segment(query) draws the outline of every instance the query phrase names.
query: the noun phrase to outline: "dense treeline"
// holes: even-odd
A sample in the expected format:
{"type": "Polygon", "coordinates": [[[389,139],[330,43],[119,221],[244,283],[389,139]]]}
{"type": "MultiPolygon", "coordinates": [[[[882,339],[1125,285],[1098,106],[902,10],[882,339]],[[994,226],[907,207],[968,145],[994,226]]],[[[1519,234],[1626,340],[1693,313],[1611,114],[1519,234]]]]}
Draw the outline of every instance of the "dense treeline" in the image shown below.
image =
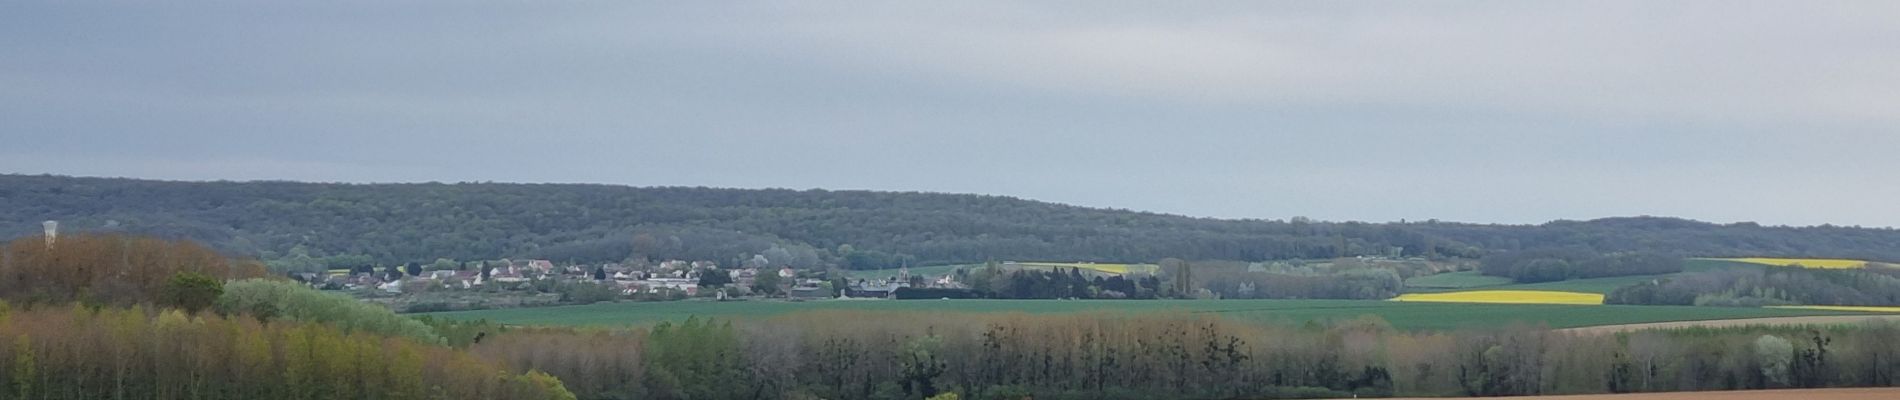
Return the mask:
{"type": "Polygon", "coordinates": [[[1083,274],[1079,268],[1068,268],[1004,270],[991,263],[968,274],[962,281],[970,283],[972,291],[976,296],[1001,299],[1154,299],[1160,297],[1178,295],[1162,285],[1160,279],[1152,275],[1133,277],[1119,275],[1083,274]]]}
{"type": "Polygon", "coordinates": [[[1871,228],[1825,225],[1810,227],[1765,226],[1748,222],[1716,224],[1673,218],[1651,217],[1626,218],[1609,218],[1586,221],[1558,221],[1537,225],[1496,225],[1421,223],[1403,225],[1411,230],[1447,241],[1478,247],[1492,252],[1562,247],[1581,247],[1595,253],[1640,252],[1696,257],[1741,257],[1844,258],[1900,262],[1900,230],[1892,228],[1871,228]]]}
{"type": "Polygon", "coordinates": [[[1502,252],[1488,255],[1481,259],[1479,267],[1482,274],[1510,278],[1521,283],[1530,283],[1621,276],[1668,274],[1682,272],[1685,261],[1683,257],[1651,253],[1622,253],[1600,254],[1582,248],[1568,247],[1502,252]]]}
{"type": "Polygon", "coordinates": [[[573,399],[556,378],[541,373],[513,374],[504,368],[451,348],[365,333],[349,333],[326,325],[277,322],[266,324],[247,317],[224,318],[214,314],[189,315],[177,310],[163,311],[145,308],[87,308],[45,306],[0,312],[0,362],[8,372],[0,398],[44,400],[151,399],[573,399]]]}
{"type": "Polygon", "coordinates": [[[901,263],[975,262],[989,258],[1115,261],[1185,256],[1210,259],[1321,258],[1352,254],[1384,254],[1396,246],[1411,254],[1466,254],[1475,250],[1394,227],[1374,224],[1215,220],[1060,205],[993,196],[880,192],[649,188],[597,185],[496,184],[323,184],[280,182],[177,182],[44,176],[0,175],[0,232],[17,235],[35,231],[42,220],[59,220],[76,229],[116,229],[200,240],[226,250],[275,258],[302,244],[314,258],[362,255],[382,264],[432,260],[531,257],[584,261],[620,260],[634,253],[657,258],[728,260],[740,254],[758,254],[777,244],[798,251],[822,252],[828,262],[852,268],[896,267],[901,263]],[[847,264],[843,244],[868,253],[853,261],[891,265],[847,264]],[[644,233],[653,239],[636,244],[632,237],[644,233]]]}
{"type": "Polygon", "coordinates": [[[339,294],[325,293],[283,279],[265,280],[261,263],[228,257],[193,243],[120,235],[61,235],[51,242],[37,236],[7,243],[0,273],[5,285],[0,299],[0,364],[9,372],[0,383],[0,399],[466,399],[572,399],[557,378],[541,373],[518,374],[440,344],[445,341],[424,324],[339,294]]]}
{"type": "MultiPolygon", "coordinates": [[[[1192,263],[1172,259],[1163,261],[1161,275],[1145,274],[1125,275],[1085,272],[1079,268],[1028,269],[1006,270],[992,264],[965,272],[959,281],[971,285],[968,290],[915,293],[899,298],[926,299],[974,297],[1004,299],[1159,299],[1219,298],[1238,299],[1386,299],[1397,295],[1403,287],[1400,268],[1363,266],[1250,271],[1245,263],[1206,261],[1192,263]]],[[[1347,259],[1335,264],[1351,264],[1347,259]]]]}
{"type": "Polygon", "coordinates": [[[75,302],[122,306],[159,303],[182,299],[189,286],[208,280],[214,283],[223,280],[265,276],[264,266],[254,261],[234,260],[211,249],[190,242],[121,235],[84,234],[65,234],[49,245],[42,235],[10,241],[0,253],[0,298],[19,304],[75,302]]]}
{"type": "Polygon", "coordinates": [[[1838,270],[1770,266],[1763,268],[1729,268],[1688,274],[1620,288],[1606,296],[1605,302],[1609,304],[1739,306],[1808,305],[1900,306],[1900,269],[1880,267],[1860,269],[1838,270]]]}
{"type": "Polygon", "coordinates": [[[429,327],[421,322],[397,315],[387,308],[359,301],[349,296],[313,290],[303,284],[279,280],[251,279],[226,283],[217,302],[218,310],[229,315],[243,314],[267,322],[276,320],[321,323],[349,332],[364,332],[378,335],[407,337],[424,343],[434,343],[442,341],[429,327]]]}
{"type": "Polygon", "coordinates": [[[1181,297],[1237,299],[1386,299],[1396,296],[1403,288],[1404,276],[1409,273],[1423,273],[1403,265],[1368,265],[1349,259],[1334,260],[1322,267],[1284,266],[1256,268],[1246,263],[1218,261],[1176,262],[1162,264],[1177,281],[1185,269],[1189,287],[1199,289],[1192,293],[1181,293],[1181,297]]]}
{"type": "Polygon", "coordinates": [[[1708,256],[1821,256],[1900,261],[1900,232],[1892,229],[1762,227],[1749,224],[1717,225],[1662,218],[1636,218],[1521,226],[1477,225],[1432,222],[1385,224],[1255,220],[1221,220],[1070,206],[993,196],[887,192],[648,188],[596,185],[491,184],[327,184],[280,182],[179,182],[46,176],[0,175],[0,235],[13,236],[36,233],[42,220],[60,220],[70,229],[128,231],[204,241],[219,249],[317,268],[432,261],[440,257],[462,260],[532,257],[569,261],[612,261],[630,256],[726,261],[778,249],[796,266],[830,265],[861,269],[988,260],[1151,261],[1169,257],[1249,261],[1370,255],[1479,257],[1489,251],[1578,245],[1599,253],[1639,251],[1708,256]]]}
{"type": "Polygon", "coordinates": [[[695,320],[643,330],[616,331],[543,329],[501,331],[469,347],[473,354],[516,368],[546,371],[559,377],[582,399],[682,398],[845,399],[917,399],[949,392],[967,399],[1293,398],[1297,397],[1518,395],[1896,385],[1900,376],[1900,327],[1886,324],[1825,328],[1757,328],[1645,332],[1615,335],[1582,335],[1527,328],[1453,332],[1398,332],[1373,319],[1324,326],[1265,326],[1186,316],[937,314],[929,315],[837,311],[805,313],[771,319],[734,322],[695,320]]]}

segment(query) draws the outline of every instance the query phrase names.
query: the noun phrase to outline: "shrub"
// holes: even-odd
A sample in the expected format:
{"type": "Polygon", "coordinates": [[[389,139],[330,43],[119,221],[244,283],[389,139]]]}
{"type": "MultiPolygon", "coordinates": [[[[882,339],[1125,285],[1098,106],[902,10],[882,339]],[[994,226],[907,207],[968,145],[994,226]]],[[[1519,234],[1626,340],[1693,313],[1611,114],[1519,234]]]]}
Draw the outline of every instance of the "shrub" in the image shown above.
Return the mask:
{"type": "Polygon", "coordinates": [[[1791,365],[1794,355],[1792,343],[1785,339],[1772,335],[1763,335],[1754,341],[1753,349],[1761,369],[1764,379],[1769,387],[1785,387],[1789,385],[1791,376],[1791,365]]]}
{"type": "Polygon", "coordinates": [[[223,292],[223,282],[216,278],[203,274],[191,272],[181,272],[173,275],[162,289],[161,304],[168,306],[182,309],[194,314],[212,306],[216,303],[223,292]]]}
{"type": "Polygon", "coordinates": [[[217,304],[220,311],[227,314],[248,314],[267,321],[274,319],[331,324],[345,331],[361,331],[384,335],[403,336],[430,343],[440,343],[441,339],[425,324],[396,314],[386,308],[361,302],[347,296],[322,292],[291,282],[252,279],[232,282],[225,285],[224,292],[217,304]]]}

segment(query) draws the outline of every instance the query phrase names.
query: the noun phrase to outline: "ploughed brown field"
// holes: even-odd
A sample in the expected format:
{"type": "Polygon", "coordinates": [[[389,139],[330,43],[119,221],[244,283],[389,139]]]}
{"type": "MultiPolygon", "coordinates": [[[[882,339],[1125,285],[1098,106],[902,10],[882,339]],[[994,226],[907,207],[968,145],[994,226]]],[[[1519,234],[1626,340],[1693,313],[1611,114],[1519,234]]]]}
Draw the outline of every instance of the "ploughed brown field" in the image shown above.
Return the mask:
{"type": "Polygon", "coordinates": [[[1866,316],[1814,316],[1755,318],[1721,320],[1685,321],[1596,326],[1562,329],[1558,331],[1590,335],[1595,334],[1604,334],[1651,329],[1667,329],[1697,327],[1708,327],[1712,328],[1763,325],[1820,325],[1855,324],[1877,319],[1900,322],[1900,316],[1888,315],[1868,315],[1866,316]]]}
{"type": "Polygon", "coordinates": [[[1545,396],[1502,397],[1497,399],[1541,399],[1564,400],[1686,400],[1703,399],[1726,400],[1776,400],[1787,399],[1810,400],[1847,400],[1900,399],[1900,388],[1848,388],[1844,389],[1809,389],[1695,392],[1583,395],[1545,396]]]}

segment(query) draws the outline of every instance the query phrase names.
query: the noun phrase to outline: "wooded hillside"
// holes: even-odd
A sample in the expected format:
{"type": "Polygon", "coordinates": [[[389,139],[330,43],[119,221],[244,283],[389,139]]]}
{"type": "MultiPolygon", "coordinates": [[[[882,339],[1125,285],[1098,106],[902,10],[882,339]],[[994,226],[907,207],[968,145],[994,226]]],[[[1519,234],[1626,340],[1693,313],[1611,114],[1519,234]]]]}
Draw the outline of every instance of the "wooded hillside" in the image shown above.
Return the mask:
{"type": "Polygon", "coordinates": [[[1900,261],[1900,230],[1837,227],[1769,227],[1750,224],[1719,225],[1669,218],[1621,218],[1580,222],[1564,221],[1532,226],[1424,222],[1383,224],[1266,220],[1224,220],[1073,206],[995,196],[937,193],[663,187],[655,188],[576,184],[342,184],[279,182],[187,182],[0,174],[0,238],[37,234],[43,220],[59,220],[67,231],[121,231],[201,241],[227,252],[270,259],[307,255],[338,266],[518,257],[579,261],[621,260],[635,254],[653,257],[730,261],[749,254],[770,254],[807,268],[824,265],[861,268],[1000,260],[1038,260],[1147,262],[1164,258],[1256,260],[1388,254],[1478,257],[1493,251],[1551,247],[1577,247],[1596,252],[1645,251],[1697,256],[1818,256],[1900,261]]]}

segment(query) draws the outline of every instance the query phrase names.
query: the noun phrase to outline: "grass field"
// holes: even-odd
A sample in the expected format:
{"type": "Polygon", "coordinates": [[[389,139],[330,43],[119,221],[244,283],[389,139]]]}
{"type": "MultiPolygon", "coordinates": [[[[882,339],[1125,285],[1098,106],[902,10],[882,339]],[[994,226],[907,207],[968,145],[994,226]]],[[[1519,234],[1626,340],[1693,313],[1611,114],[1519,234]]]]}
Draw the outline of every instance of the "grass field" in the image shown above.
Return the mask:
{"type": "Polygon", "coordinates": [[[1436,289],[1459,289],[1506,285],[1514,282],[1509,278],[1483,275],[1478,271],[1461,271],[1414,277],[1405,281],[1405,285],[1409,288],[1436,289]]]}
{"type": "MultiPolygon", "coordinates": [[[[1648,281],[1673,277],[1679,274],[1666,274],[1580,279],[1540,283],[1516,284],[1505,278],[1484,276],[1475,271],[1463,271],[1411,278],[1406,281],[1405,293],[1436,293],[1472,290],[1542,290],[1607,294],[1618,288],[1648,281]]],[[[1764,268],[1763,264],[1750,263],[1728,259],[1689,259],[1684,264],[1684,272],[1702,272],[1725,269],[1750,268],[1764,268]]]]}
{"type": "Polygon", "coordinates": [[[1702,260],[1709,260],[1730,261],[1763,265],[1786,266],[1794,266],[1798,265],[1807,268],[1836,269],[1845,269],[1864,268],[1868,265],[1868,261],[1845,259],[1802,259],[1780,258],[1706,258],[1702,260]]]}
{"type": "Polygon", "coordinates": [[[1602,305],[1604,294],[1575,292],[1530,290],[1476,290],[1454,292],[1405,294],[1391,300],[1401,302],[1433,302],[1466,303],[1527,304],[1602,305]]]}
{"type": "Polygon", "coordinates": [[[1500,290],[1537,290],[1562,291],[1606,294],[1618,288],[1648,281],[1673,277],[1676,274],[1663,274],[1659,275],[1645,275],[1582,279],[1526,284],[1517,284],[1485,289],[1500,290]]]}
{"type": "Polygon", "coordinates": [[[723,302],[693,301],[638,303],[602,303],[593,305],[432,313],[427,315],[457,319],[486,319],[506,324],[566,326],[624,326],[683,320],[690,316],[725,318],[764,318],[807,310],[855,310],[901,312],[1023,312],[1027,313],[1130,312],[1159,312],[1216,315],[1242,321],[1293,323],[1352,319],[1368,315],[1383,318],[1397,328],[1437,330],[1504,326],[1516,323],[1541,324],[1556,328],[1676,321],[1823,315],[1867,315],[1862,312],[1829,310],[1655,306],[1442,303],[1365,300],[1098,300],[1076,301],[1044,300],[940,300],[884,301],[873,300],[792,302],[768,301],[723,302]]]}
{"type": "Polygon", "coordinates": [[[1469,276],[1449,277],[1445,279],[1426,281],[1433,284],[1441,284],[1445,282],[1474,284],[1492,280],[1482,278],[1502,279],[1505,283],[1488,285],[1436,287],[1432,286],[1420,287],[1413,286],[1414,282],[1422,279],[1455,274],[1475,274],[1475,270],[1414,278],[1407,281],[1406,293],[1440,293],[1479,290],[1529,290],[1574,292],[1606,294],[1618,288],[1657,279],[1668,278],[1676,274],[1630,276],[1566,280],[1562,281],[1525,284],[1514,284],[1503,278],[1478,276],[1474,278],[1469,276]]]}
{"type": "Polygon", "coordinates": [[[1684,261],[1684,272],[1705,272],[1715,270],[1745,268],[1751,268],[1756,269],[1765,268],[1767,265],[1740,261],[1733,259],[1697,258],[1691,258],[1684,261]]]}

